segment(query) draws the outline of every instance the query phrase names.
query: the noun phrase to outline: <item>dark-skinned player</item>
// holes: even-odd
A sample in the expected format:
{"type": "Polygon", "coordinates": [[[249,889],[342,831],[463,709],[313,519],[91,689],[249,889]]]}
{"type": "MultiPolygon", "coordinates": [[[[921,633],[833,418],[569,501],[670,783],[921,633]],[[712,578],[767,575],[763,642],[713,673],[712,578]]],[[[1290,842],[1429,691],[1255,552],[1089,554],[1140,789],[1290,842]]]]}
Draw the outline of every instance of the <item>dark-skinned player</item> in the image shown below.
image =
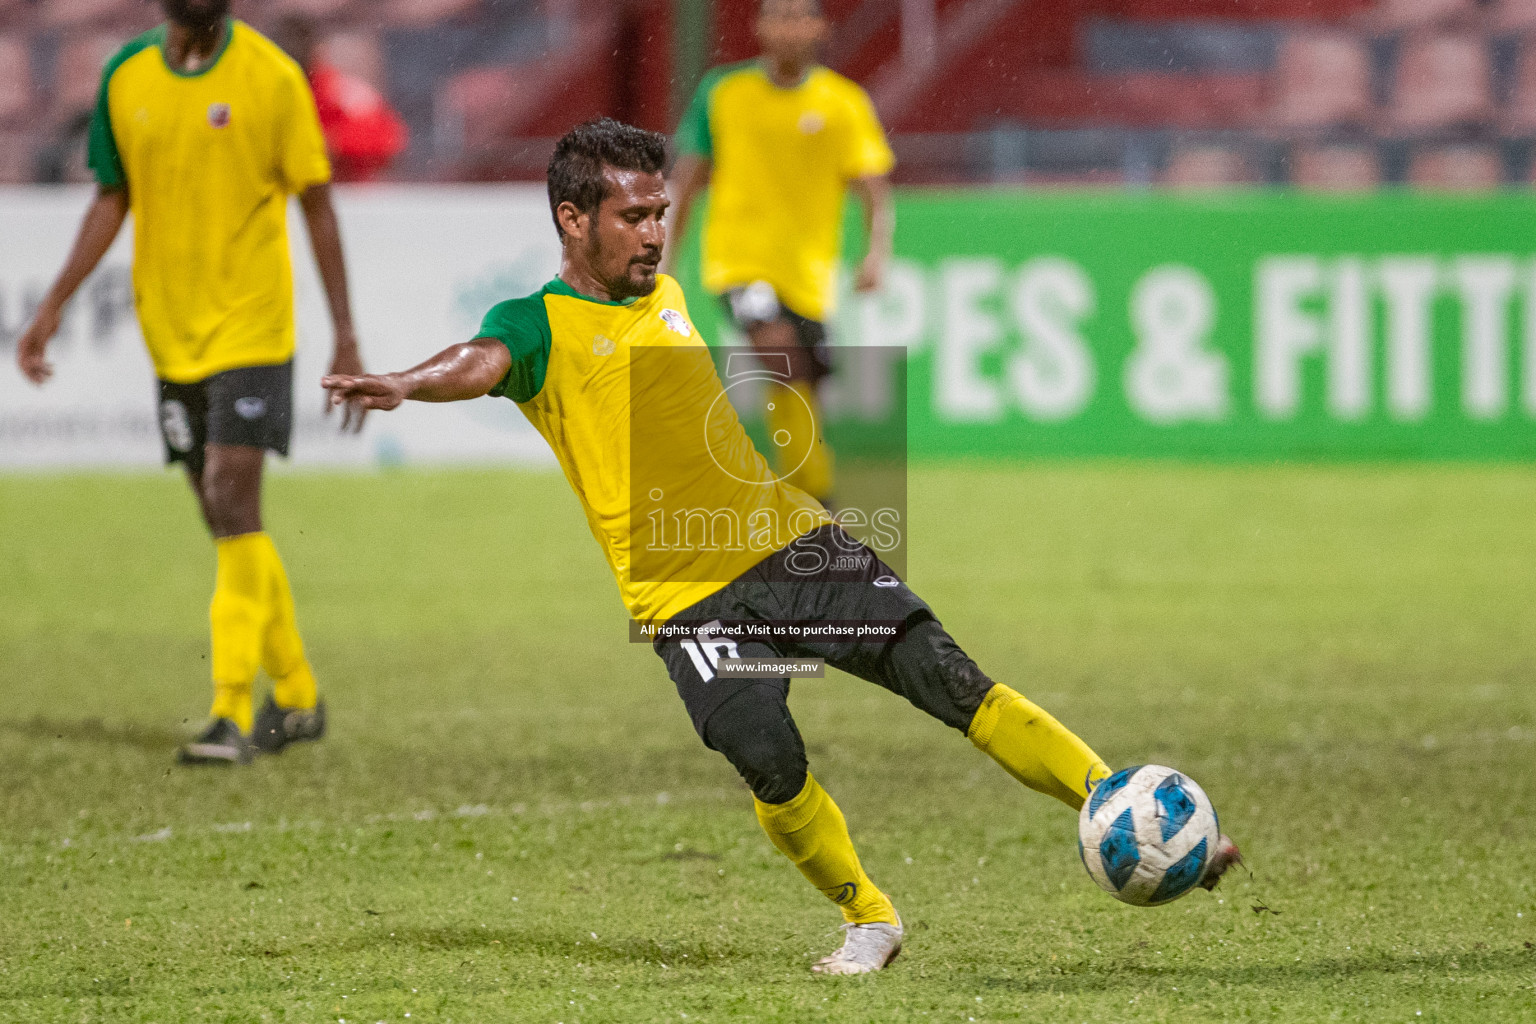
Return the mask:
{"type": "Polygon", "coordinates": [[[755,31],[763,52],[758,59],[716,68],[705,74],[673,138],[677,153],[671,184],[676,203],[671,234],[681,237],[702,189],[709,187],[708,207],[701,233],[701,275],[705,289],[722,298],[727,313],[756,349],[777,354],[770,365],[789,364],[789,387],[799,398],[768,403],[769,434],[793,439],[772,451],[789,480],[823,502],[832,501],[835,481],[833,454],[819,426],[819,383],[830,371],[827,322],[835,310],[845,197],[851,192],[861,201],[869,246],[855,273],[853,288],[864,293],[879,288],[893,249],[894,214],[888,175],[895,161],[870,99],[856,83],[817,63],[830,28],[817,0],[761,0],[755,31]]]}
{"type": "MultiPolygon", "coordinates": [[[[477,336],[400,373],[324,377],[335,400],[387,411],[408,400],[449,403],[491,395],[513,399],[552,448],[617,579],[621,597],[633,619],[666,626],[654,641],[700,738],[730,761],[753,791],[757,818],[771,840],[846,917],[844,945],[814,966],[820,973],[849,974],[880,970],[899,952],[904,932],[895,907],[862,868],[837,805],[808,772],[805,747],[787,706],[789,679],[746,679],[717,671],[723,658],[814,657],[893,691],[966,736],[1022,783],[1077,808],[1109,770],[1086,744],[1022,695],[984,675],[942,627],[932,610],[867,549],[841,530],[817,500],[773,474],[730,408],[707,348],[690,321],[678,283],[657,271],[665,244],[664,138],[605,119],[579,126],[559,141],[548,172],[549,198],[563,253],[558,275],[533,295],[500,303],[487,312],[477,336]],[[766,642],[722,635],[724,623],[814,623],[827,621],[900,623],[899,635],[883,638],[766,642]],[[705,510],[714,519],[756,524],[729,542],[681,538],[651,515],[662,494],[673,509],[705,510]],[[834,571],[835,557],[854,553],[858,569],[834,571]]],[[[1204,881],[1212,886],[1236,851],[1228,841],[1207,866],[1204,881]]]]}
{"type": "MultiPolygon", "coordinates": [[[[292,419],[293,297],[286,222],[287,197],[298,195],[328,300],[334,331],[333,372],[362,372],[352,321],[339,231],[329,192],[330,170],[312,95],[299,67],[266,38],[228,15],[228,0],[161,0],[168,21],[129,43],[106,64],[90,133],[89,162],[99,185],[66,263],[19,343],[18,362],[25,376],[40,385],[53,373],[45,352],[70,297],[106,253],[130,211],[134,221],[134,286],[138,318],[159,382],[159,419],[168,462],[182,463],[218,552],[210,613],[213,698],[208,728],[179,752],[184,763],[245,763],[256,749],[274,753],[291,741],[318,739],[325,729],[325,710],[296,625],[294,605],[283,564],[262,525],[260,491],[266,450],[287,453],[292,419]],[[253,713],[252,690],[258,668],[265,668],[275,687],[259,716],[253,713]]],[[[341,429],[360,429],[365,409],[347,406],[341,429]]]]}

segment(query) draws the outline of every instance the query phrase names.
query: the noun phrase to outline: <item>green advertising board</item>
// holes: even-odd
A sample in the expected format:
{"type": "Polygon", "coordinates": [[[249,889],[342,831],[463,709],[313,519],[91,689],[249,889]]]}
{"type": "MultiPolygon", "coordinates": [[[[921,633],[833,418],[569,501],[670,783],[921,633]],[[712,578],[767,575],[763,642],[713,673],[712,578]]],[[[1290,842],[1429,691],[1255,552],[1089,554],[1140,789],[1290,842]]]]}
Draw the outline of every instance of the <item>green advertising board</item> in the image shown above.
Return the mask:
{"type": "MultiPolygon", "coordinates": [[[[1524,195],[1460,197],[1397,193],[1332,198],[1263,191],[1195,195],[998,191],[907,191],[898,198],[897,257],[880,295],[845,297],[835,325],[839,345],[906,347],[908,450],[919,457],[1156,456],[1226,459],[1528,458],[1536,452],[1536,200],[1524,195]]],[[[728,342],[714,301],[693,288],[690,308],[707,336],[728,342]]],[[[697,281],[691,259],[683,260],[683,279],[697,281]]]]}

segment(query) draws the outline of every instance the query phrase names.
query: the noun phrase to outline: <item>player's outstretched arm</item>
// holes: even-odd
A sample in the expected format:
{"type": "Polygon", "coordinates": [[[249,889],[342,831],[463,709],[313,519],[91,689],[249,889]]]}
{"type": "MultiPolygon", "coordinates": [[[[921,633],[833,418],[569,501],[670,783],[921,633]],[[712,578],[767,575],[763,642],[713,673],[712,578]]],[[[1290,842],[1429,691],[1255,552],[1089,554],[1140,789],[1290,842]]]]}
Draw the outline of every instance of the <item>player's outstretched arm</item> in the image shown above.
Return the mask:
{"type": "Polygon", "coordinates": [[[868,251],[858,270],[854,286],[858,292],[876,291],[881,285],[892,255],[894,242],[895,217],[891,186],[887,176],[879,175],[854,179],[850,186],[861,202],[868,241],[868,251]]]}
{"type": "Polygon", "coordinates": [[[46,359],[46,345],[59,328],[64,306],[109,249],[127,215],[129,206],[126,188],[100,188],[83,220],[72,249],[60,274],[39,306],[32,321],[18,343],[17,360],[22,373],[35,384],[42,384],[52,375],[52,368],[46,359]]]}
{"type": "Polygon", "coordinates": [[[498,341],[482,338],[448,348],[412,369],[396,373],[369,375],[326,375],[321,382],[335,404],[353,402],[366,409],[391,410],[406,400],[441,402],[465,400],[486,395],[505,377],[511,367],[511,356],[507,347],[498,341]]]}
{"type": "MultiPolygon", "coordinates": [[[[335,213],[328,184],[318,184],[305,189],[299,196],[317,266],[327,298],[333,326],[334,348],[330,374],[360,376],[364,372],[351,312],[348,282],[339,226],[335,213]]],[[[366,407],[350,402],[345,404],[341,430],[361,431],[366,407]]],[[[331,403],[327,403],[325,411],[330,412],[331,403]]]]}

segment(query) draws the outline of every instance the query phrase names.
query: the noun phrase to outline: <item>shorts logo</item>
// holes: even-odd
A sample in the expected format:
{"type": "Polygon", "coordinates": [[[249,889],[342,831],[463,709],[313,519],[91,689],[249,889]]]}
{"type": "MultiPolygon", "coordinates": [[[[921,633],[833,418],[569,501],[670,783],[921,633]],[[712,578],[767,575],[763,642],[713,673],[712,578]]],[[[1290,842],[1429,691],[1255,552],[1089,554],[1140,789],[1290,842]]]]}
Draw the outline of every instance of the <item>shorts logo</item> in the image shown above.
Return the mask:
{"type": "Polygon", "coordinates": [[[774,288],[768,281],[757,280],[742,288],[728,293],[733,316],[744,325],[770,322],[780,317],[780,304],[774,288]]]}
{"type": "Polygon", "coordinates": [[[693,333],[692,328],[684,314],[674,309],[667,308],[660,311],[660,316],[670,330],[684,337],[690,337],[693,333]]]}
{"type": "Polygon", "coordinates": [[[886,588],[894,588],[900,586],[900,580],[892,576],[884,575],[873,580],[873,585],[877,587],[886,588]]]}
{"type": "Polygon", "coordinates": [[[260,418],[265,414],[267,407],[265,400],[259,397],[244,397],[234,401],[234,408],[237,414],[242,418],[249,421],[254,421],[260,418]]]}
{"type": "Polygon", "coordinates": [[[162,432],[168,446],[177,453],[184,454],[192,450],[194,438],[186,408],[182,402],[175,400],[166,400],[160,404],[160,421],[162,432]]]}
{"type": "Polygon", "coordinates": [[[597,356],[607,356],[611,354],[615,351],[616,345],[613,340],[601,334],[594,336],[592,347],[592,353],[597,356]]]}
{"type": "Polygon", "coordinates": [[[231,109],[229,103],[213,103],[208,107],[207,114],[208,123],[215,129],[221,129],[229,125],[231,118],[231,109]]]}
{"type": "Polygon", "coordinates": [[[858,891],[857,882],[846,882],[839,886],[821,890],[824,894],[836,904],[841,905],[846,905],[850,903],[857,897],[858,891]]]}

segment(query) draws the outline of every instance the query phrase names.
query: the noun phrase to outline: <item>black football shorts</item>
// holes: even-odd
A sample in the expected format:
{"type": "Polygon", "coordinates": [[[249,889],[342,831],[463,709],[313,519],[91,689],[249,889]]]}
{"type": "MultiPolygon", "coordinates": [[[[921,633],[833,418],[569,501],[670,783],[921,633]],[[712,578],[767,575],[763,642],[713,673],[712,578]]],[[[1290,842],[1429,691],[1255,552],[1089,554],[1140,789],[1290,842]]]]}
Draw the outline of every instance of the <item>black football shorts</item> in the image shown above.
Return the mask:
{"type": "Polygon", "coordinates": [[[664,662],[697,731],[708,745],[707,724],[715,711],[737,694],[757,686],[769,686],[787,694],[789,679],[723,677],[712,668],[720,658],[822,658],[829,665],[889,689],[953,727],[964,732],[992,684],[947,634],[929,607],[873,551],[833,524],[804,536],[747,571],[723,588],[668,620],[668,626],[684,627],[682,634],[658,638],[652,645],[664,662]],[[719,639],[724,623],[797,623],[812,627],[833,625],[846,632],[798,639],[719,639]],[[850,632],[862,624],[882,630],[872,636],[850,632]]]}
{"type": "Polygon", "coordinates": [[[734,325],[745,334],[758,324],[784,320],[793,327],[798,343],[798,351],[791,354],[791,378],[818,382],[832,371],[828,332],[825,323],[804,317],[783,305],[772,285],[765,281],[757,281],[748,285],[727,290],[722,296],[726,312],[734,325]]]}
{"type": "Polygon", "coordinates": [[[235,368],[189,384],[160,380],[158,418],[168,463],[184,462],[195,475],[203,472],[206,444],[259,447],[287,456],[292,426],[292,361],[277,365],[235,368]]]}

